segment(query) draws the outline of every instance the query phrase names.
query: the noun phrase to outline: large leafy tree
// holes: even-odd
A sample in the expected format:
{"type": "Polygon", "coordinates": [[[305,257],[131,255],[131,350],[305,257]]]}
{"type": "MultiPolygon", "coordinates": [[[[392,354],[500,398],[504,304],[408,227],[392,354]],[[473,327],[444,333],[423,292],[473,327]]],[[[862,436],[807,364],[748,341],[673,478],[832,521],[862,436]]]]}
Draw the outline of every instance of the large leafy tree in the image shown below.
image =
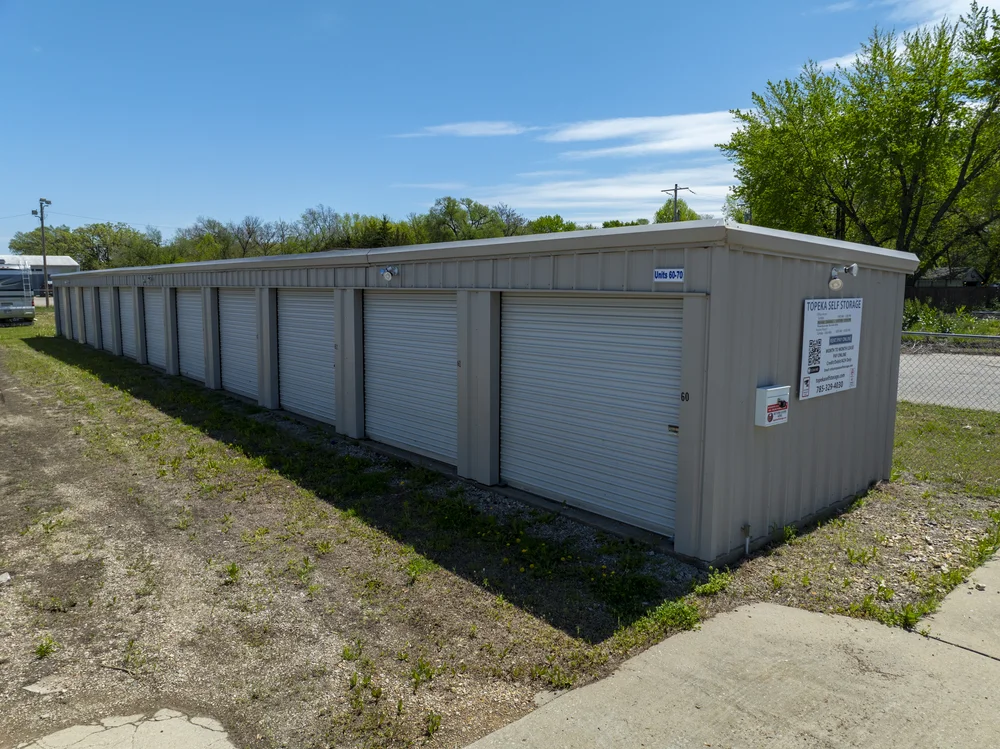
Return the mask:
{"type": "MultiPolygon", "coordinates": [[[[674,221],[674,199],[671,197],[657,210],[654,216],[654,223],[670,223],[674,221]]],[[[699,214],[687,204],[683,198],[677,198],[677,207],[678,221],[685,221],[698,220],[702,218],[708,218],[699,214]]]]}
{"type": "Polygon", "coordinates": [[[753,94],[754,109],[734,112],[740,128],[721,149],[735,162],[740,185],[734,190],[736,203],[751,210],[754,224],[851,240],[917,254],[921,261],[917,276],[937,265],[958,260],[974,261],[985,270],[996,270],[995,240],[1000,208],[1000,15],[974,4],[962,19],[898,36],[876,30],[851,65],[827,71],[810,62],[796,78],[768,83],[764,94],[753,94]]]}
{"type": "MultiPolygon", "coordinates": [[[[77,255],[79,254],[77,239],[70,228],[64,225],[46,227],[46,252],[50,255],[57,255],[70,256],[79,262],[77,255]]],[[[41,231],[39,227],[31,231],[25,232],[16,232],[9,242],[8,246],[11,252],[21,255],[42,255],[41,242],[41,231]]]]}

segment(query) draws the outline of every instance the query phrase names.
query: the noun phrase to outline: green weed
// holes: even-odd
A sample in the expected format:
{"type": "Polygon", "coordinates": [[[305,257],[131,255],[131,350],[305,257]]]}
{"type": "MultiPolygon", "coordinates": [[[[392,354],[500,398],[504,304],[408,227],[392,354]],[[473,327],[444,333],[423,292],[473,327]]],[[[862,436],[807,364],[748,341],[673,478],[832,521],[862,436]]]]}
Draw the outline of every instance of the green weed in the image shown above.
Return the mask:
{"type": "Polygon", "coordinates": [[[34,649],[34,653],[37,659],[43,659],[53,654],[59,647],[59,645],[51,635],[45,635],[39,640],[34,649]]]}

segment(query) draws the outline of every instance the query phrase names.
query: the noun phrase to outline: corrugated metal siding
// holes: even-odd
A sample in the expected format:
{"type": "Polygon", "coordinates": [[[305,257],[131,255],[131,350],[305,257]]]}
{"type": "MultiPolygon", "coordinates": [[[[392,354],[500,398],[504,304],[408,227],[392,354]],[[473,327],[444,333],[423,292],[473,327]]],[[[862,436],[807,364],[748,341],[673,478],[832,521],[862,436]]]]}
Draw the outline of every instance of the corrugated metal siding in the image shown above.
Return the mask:
{"type": "Polygon", "coordinates": [[[111,296],[114,292],[113,287],[102,287],[99,289],[100,299],[100,314],[101,342],[103,350],[113,351],[112,318],[112,300],[111,296]]]}
{"type": "Polygon", "coordinates": [[[148,288],[143,290],[143,296],[146,342],[146,354],[149,364],[162,369],[166,367],[164,300],[162,288],[148,288]]]}
{"type": "Polygon", "coordinates": [[[177,328],[178,341],[179,369],[182,375],[205,382],[205,359],[202,293],[200,289],[177,289],[176,294],[177,328]]]}
{"type": "Polygon", "coordinates": [[[223,389],[256,400],[258,396],[258,353],[256,292],[251,289],[220,289],[219,294],[220,342],[222,382],[223,389]]]}
{"type": "Polygon", "coordinates": [[[511,485],[595,511],[634,525],[669,535],[674,527],[677,475],[678,436],[669,429],[679,423],[681,360],[682,308],[679,301],[505,294],[501,306],[501,479],[511,485]]]}
{"type": "MultiPolygon", "coordinates": [[[[79,309],[77,293],[77,289],[70,289],[70,302],[73,307],[74,333],[74,339],[78,341],[85,341],[84,318],[80,313],[79,309]]],[[[86,290],[80,289],[81,295],[86,290]]]]}
{"type": "Polygon", "coordinates": [[[284,409],[330,423],[336,422],[335,393],[335,299],[333,291],[296,291],[283,289],[278,291],[278,348],[280,405],[284,409]]]}
{"type": "Polygon", "coordinates": [[[92,289],[88,287],[83,289],[84,313],[85,337],[86,343],[96,347],[97,337],[97,324],[93,300],[92,289]]]}
{"type": "Polygon", "coordinates": [[[137,360],[135,316],[135,312],[133,304],[134,290],[129,287],[121,287],[119,291],[119,307],[123,354],[127,357],[137,360]]]}
{"type": "Polygon", "coordinates": [[[64,323],[64,335],[68,338],[73,338],[75,334],[73,309],[72,298],[72,290],[68,288],[63,288],[58,291],[61,295],[60,300],[60,305],[62,310],[64,323]]]}
{"type": "Polygon", "coordinates": [[[834,293],[827,288],[831,264],[721,249],[714,251],[707,381],[703,509],[698,543],[706,559],[742,547],[741,525],[749,522],[754,539],[768,535],[769,528],[794,523],[859,492],[889,474],[895,411],[894,362],[898,362],[903,275],[863,268],[857,278],[846,277],[843,291],[834,293]],[[804,299],[862,298],[864,302],[857,388],[805,401],[798,400],[804,299]],[[766,385],[791,385],[792,393],[788,424],[768,429],[753,426],[755,387],[766,385]]]}
{"type": "Polygon", "coordinates": [[[457,297],[453,293],[364,292],[365,431],[373,439],[453,464],[457,462],[458,405],[457,360],[457,297]]]}

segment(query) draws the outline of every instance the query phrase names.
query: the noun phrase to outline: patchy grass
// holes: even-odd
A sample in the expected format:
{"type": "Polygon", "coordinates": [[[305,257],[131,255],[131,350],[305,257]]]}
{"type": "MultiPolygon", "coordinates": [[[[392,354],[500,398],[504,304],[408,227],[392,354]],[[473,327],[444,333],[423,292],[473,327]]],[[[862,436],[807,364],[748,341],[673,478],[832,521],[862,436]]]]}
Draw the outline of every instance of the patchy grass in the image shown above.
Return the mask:
{"type": "MultiPolygon", "coordinates": [[[[608,673],[626,657],[673,633],[696,626],[702,614],[690,591],[698,570],[649,549],[445,477],[424,467],[380,456],[332,433],[52,336],[51,316],[43,313],[36,327],[0,330],[0,384],[6,395],[3,434],[14,435],[8,456],[30,466],[45,465],[51,485],[18,487],[13,501],[0,503],[0,524],[22,530],[10,551],[12,567],[38,569],[35,577],[14,576],[24,604],[0,613],[0,621],[27,653],[38,643],[29,636],[42,627],[61,643],[60,656],[78,665],[77,704],[99,713],[122,677],[137,700],[155,694],[165,681],[178,699],[212,703],[238,739],[255,746],[406,746],[424,740],[439,746],[462,746],[530,710],[537,690],[580,685],[608,673]],[[87,559],[88,584],[74,588],[53,581],[73,579],[67,557],[87,559]],[[193,681],[175,673],[178,662],[200,673],[193,681]],[[213,684],[228,684],[222,704],[213,684]]],[[[35,665],[14,662],[10,684],[32,678],[35,665]]],[[[16,708],[0,721],[3,730],[19,721],[16,708]]],[[[0,696],[23,699],[16,689],[0,687],[0,696]]]]}
{"type": "Polygon", "coordinates": [[[712,598],[707,607],[712,613],[749,601],[763,600],[820,611],[872,619],[891,626],[917,627],[922,617],[936,610],[943,598],[1000,548],[1000,413],[901,403],[898,409],[892,482],[876,487],[844,513],[794,536],[785,531],[773,546],[756,555],[736,569],[724,592],[712,598]]]}
{"type": "Polygon", "coordinates": [[[73,662],[74,709],[103,713],[123,688],[137,700],[152,699],[166,687],[178,699],[211,705],[239,742],[257,747],[297,746],[400,747],[426,741],[439,747],[461,747],[531,710],[537,690],[577,686],[610,673],[622,660],[677,632],[696,628],[705,617],[747,602],[764,600],[911,627],[1000,545],[997,439],[1000,415],[924,406],[900,405],[893,483],[880,486],[839,517],[802,531],[775,521],[773,546],[737,567],[705,574],[645,547],[525,506],[404,461],[386,459],[321,427],[310,427],[237,400],[52,336],[51,313],[41,312],[36,327],[0,329],[0,434],[5,456],[29,466],[34,481],[3,485],[0,526],[19,530],[2,549],[4,567],[15,572],[10,606],[0,609],[0,626],[13,635],[0,644],[0,660],[9,674],[0,692],[11,708],[0,719],[0,733],[23,725],[27,697],[16,685],[40,676],[43,663],[33,655],[43,633],[59,643],[58,662],[73,662]]]}

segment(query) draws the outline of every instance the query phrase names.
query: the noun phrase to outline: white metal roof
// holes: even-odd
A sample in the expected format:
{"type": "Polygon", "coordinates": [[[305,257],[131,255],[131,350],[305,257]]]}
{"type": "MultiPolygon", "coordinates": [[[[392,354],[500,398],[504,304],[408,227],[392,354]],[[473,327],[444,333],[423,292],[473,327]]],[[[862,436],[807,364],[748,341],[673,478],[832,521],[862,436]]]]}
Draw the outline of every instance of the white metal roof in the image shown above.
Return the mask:
{"type": "MultiPolygon", "coordinates": [[[[7,264],[16,265],[25,262],[30,266],[41,266],[43,263],[43,255],[35,255],[0,254],[0,264],[7,264]]],[[[47,255],[47,265],[61,268],[66,267],[72,267],[79,268],[80,266],[78,262],[70,256],[47,255]]]]}
{"type": "Polygon", "coordinates": [[[918,258],[913,254],[855,243],[729,222],[720,218],[672,223],[541,234],[370,249],[349,249],[299,254],[205,261],[130,268],[112,268],[84,272],[88,274],[161,273],[182,272],[190,270],[236,270],[247,269],[352,266],[467,258],[509,256],[622,248],[640,248],[725,245],[807,259],[828,258],[846,263],[859,262],[866,267],[910,273],[918,266],[918,258]]]}

